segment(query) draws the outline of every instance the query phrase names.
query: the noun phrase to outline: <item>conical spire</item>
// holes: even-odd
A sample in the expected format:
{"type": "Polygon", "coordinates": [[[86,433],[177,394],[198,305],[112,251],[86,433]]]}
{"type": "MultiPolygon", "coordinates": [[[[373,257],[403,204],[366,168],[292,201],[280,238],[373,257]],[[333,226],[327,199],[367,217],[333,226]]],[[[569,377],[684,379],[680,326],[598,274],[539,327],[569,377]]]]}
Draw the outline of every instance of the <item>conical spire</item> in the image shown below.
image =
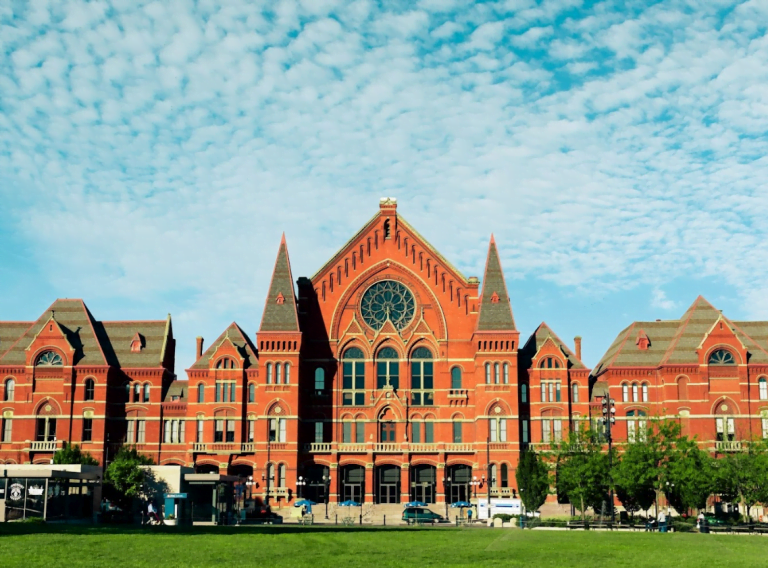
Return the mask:
{"type": "Polygon", "coordinates": [[[299,331],[295,294],[285,235],[283,233],[276,261],[261,324],[260,331],[299,331]]]}
{"type": "Polygon", "coordinates": [[[491,237],[483,282],[483,287],[477,331],[512,331],[516,329],[503,273],[498,255],[495,239],[492,234],[491,237]]]}

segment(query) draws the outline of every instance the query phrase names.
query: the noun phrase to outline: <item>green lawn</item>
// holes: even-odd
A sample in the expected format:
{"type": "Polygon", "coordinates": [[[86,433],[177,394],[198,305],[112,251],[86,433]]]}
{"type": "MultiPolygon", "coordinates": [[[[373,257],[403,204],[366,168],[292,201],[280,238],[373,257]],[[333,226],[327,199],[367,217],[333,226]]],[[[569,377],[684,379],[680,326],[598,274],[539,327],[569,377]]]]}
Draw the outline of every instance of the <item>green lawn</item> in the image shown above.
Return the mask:
{"type": "Polygon", "coordinates": [[[371,566],[566,566],[650,567],[659,568],[686,566],[708,567],[737,566],[767,566],[768,537],[683,534],[526,531],[514,529],[398,528],[379,528],[293,527],[177,529],[101,528],[0,524],[0,564],[3,568],[20,567],[72,568],[84,566],[128,567],[267,566],[306,567],[371,566]]]}

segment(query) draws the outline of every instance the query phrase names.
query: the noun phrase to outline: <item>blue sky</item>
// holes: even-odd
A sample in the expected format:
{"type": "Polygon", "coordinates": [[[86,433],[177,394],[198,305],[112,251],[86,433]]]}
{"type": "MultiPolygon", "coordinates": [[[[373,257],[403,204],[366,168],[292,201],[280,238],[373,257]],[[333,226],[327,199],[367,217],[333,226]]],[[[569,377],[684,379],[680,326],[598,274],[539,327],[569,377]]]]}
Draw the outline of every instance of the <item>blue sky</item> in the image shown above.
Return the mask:
{"type": "Polygon", "coordinates": [[[677,318],[701,293],[733,319],[768,318],[768,241],[765,228],[768,217],[768,2],[733,2],[425,1],[168,1],[164,2],[27,0],[0,2],[0,319],[33,320],[57,297],[82,297],[99,320],[174,317],[180,372],[192,363],[196,334],[210,342],[234,319],[252,335],[258,326],[281,233],[286,232],[295,277],[311,274],[377,210],[379,196],[397,196],[400,213],[467,275],[481,275],[490,232],[496,233],[517,323],[524,338],[544,319],[567,341],[581,333],[586,363],[594,365],[620,329],[635,319],[677,318]]]}

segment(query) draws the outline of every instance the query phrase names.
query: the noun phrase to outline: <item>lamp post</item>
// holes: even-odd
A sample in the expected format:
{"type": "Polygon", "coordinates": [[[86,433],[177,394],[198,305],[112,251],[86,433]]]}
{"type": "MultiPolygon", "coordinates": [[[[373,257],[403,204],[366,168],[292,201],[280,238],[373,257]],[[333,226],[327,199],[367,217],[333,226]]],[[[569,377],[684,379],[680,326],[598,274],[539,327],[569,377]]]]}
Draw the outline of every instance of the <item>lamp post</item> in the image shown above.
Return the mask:
{"type": "Polygon", "coordinates": [[[330,474],[323,475],[323,480],[325,487],[325,519],[328,520],[328,514],[329,492],[331,482],[331,478],[330,474]]]}
{"type": "Polygon", "coordinates": [[[252,475],[249,475],[247,479],[246,485],[249,489],[249,500],[253,502],[253,488],[254,484],[252,475]]]}
{"type": "Polygon", "coordinates": [[[602,402],[603,423],[605,427],[605,431],[608,444],[609,472],[609,503],[611,511],[611,519],[612,525],[615,521],[614,500],[612,478],[612,438],[611,429],[615,422],[615,415],[616,411],[614,399],[607,397],[603,397],[602,402]]]}
{"type": "Polygon", "coordinates": [[[450,475],[443,479],[444,484],[445,498],[445,504],[446,518],[448,518],[448,506],[450,493],[451,479],[450,475]]]}
{"type": "Polygon", "coordinates": [[[470,484],[473,488],[474,495],[475,501],[477,497],[477,491],[478,485],[481,483],[478,480],[477,476],[473,476],[473,478],[470,484]]]}
{"type": "Polygon", "coordinates": [[[667,516],[669,519],[671,512],[669,494],[674,491],[674,483],[670,483],[668,480],[666,483],[667,488],[666,495],[668,509],[667,512],[667,516]]]}
{"type": "Polygon", "coordinates": [[[297,487],[297,492],[299,500],[302,496],[302,492],[301,488],[307,484],[306,480],[301,476],[299,476],[296,483],[297,487]]]}

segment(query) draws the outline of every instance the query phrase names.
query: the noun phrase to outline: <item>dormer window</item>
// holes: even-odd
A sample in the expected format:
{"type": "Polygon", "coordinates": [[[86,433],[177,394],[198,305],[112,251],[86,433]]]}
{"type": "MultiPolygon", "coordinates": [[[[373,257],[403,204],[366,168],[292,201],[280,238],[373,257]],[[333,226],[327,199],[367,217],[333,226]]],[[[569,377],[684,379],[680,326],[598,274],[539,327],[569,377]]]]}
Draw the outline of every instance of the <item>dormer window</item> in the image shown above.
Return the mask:
{"type": "Polygon", "coordinates": [[[639,350],[648,350],[650,344],[650,340],[645,333],[641,331],[638,335],[636,342],[639,350]]]}
{"type": "Polygon", "coordinates": [[[280,305],[284,304],[285,300],[285,298],[283,294],[281,293],[279,293],[276,299],[276,303],[279,305],[280,305]]]}
{"type": "Polygon", "coordinates": [[[224,357],[218,361],[216,365],[216,369],[233,369],[237,368],[235,362],[232,358],[228,357],[224,357]]]}
{"type": "Polygon", "coordinates": [[[499,303],[499,296],[497,292],[494,292],[491,297],[491,302],[492,304],[496,304],[499,303]]]}
{"type": "Polygon", "coordinates": [[[136,333],[132,340],[131,339],[130,349],[132,353],[140,353],[143,347],[142,339],[139,333],[136,333]]]}
{"type": "Polygon", "coordinates": [[[735,360],[733,355],[730,351],[723,349],[718,349],[711,354],[709,358],[709,365],[736,365],[735,360]]]}
{"type": "Polygon", "coordinates": [[[45,351],[37,358],[36,366],[63,366],[63,361],[60,355],[53,351],[45,351]]]}
{"type": "Polygon", "coordinates": [[[546,358],[542,359],[540,364],[540,368],[555,369],[560,369],[560,362],[557,358],[551,357],[546,358]]]}

